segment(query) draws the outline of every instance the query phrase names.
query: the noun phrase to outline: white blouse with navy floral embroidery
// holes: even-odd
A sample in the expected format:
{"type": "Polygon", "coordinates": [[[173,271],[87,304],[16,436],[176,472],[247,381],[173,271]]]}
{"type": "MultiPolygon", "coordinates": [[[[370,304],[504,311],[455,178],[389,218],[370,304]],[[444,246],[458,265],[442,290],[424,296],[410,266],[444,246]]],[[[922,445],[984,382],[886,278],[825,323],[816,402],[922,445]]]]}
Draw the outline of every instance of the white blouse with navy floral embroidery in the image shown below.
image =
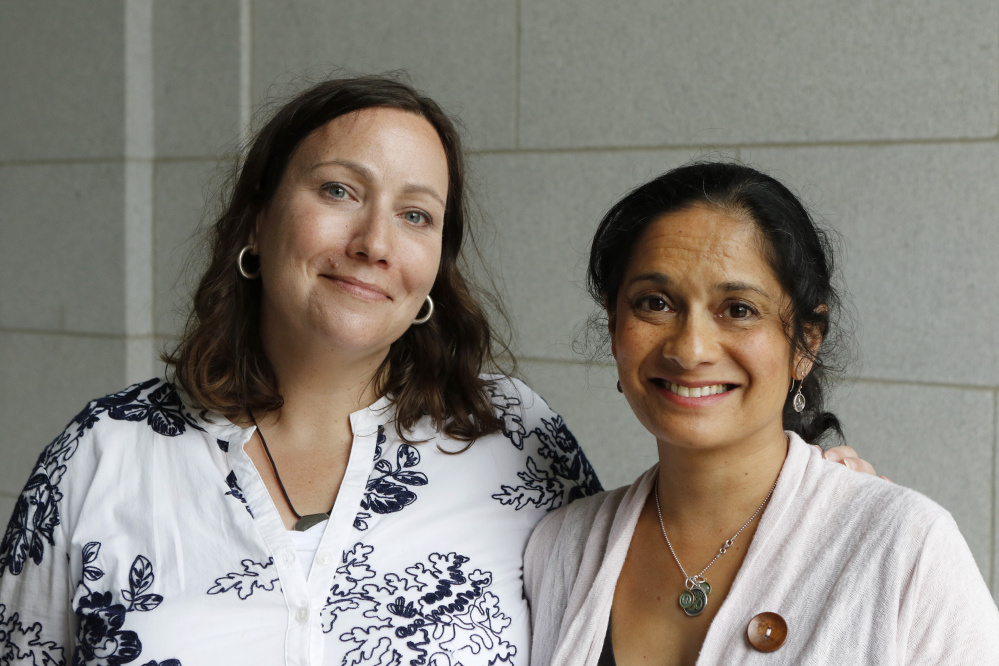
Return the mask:
{"type": "Polygon", "coordinates": [[[600,489],[595,474],[560,417],[521,382],[503,378],[490,388],[504,431],[480,439],[461,455],[445,455],[464,446],[432,430],[427,419],[412,431],[413,446],[398,440],[387,397],[350,416],[354,442],[339,494],[306,578],[292,542],[260,477],[243,448],[253,433],[215,415],[194,413],[167,381],[154,379],[94,401],[42,453],[19,499],[0,546],[0,652],[4,664],[81,664],[163,666],[217,666],[223,664],[352,665],[422,664],[433,666],[528,664],[529,612],[522,591],[522,555],[533,526],[551,509],[600,489]]]}

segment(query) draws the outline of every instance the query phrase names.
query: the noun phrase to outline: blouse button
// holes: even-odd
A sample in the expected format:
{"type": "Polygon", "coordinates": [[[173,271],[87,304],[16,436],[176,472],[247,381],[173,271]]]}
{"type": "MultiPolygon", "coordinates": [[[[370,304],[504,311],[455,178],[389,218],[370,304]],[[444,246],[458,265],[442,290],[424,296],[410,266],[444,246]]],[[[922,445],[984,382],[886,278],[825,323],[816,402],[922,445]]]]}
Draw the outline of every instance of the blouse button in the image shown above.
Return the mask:
{"type": "Polygon", "coordinates": [[[323,552],[318,555],[317,560],[319,564],[325,566],[329,565],[332,561],[332,556],[327,552],[323,552]]]}
{"type": "Polygon", "coordinates": [[[294,562],[295,556],[293,552],[289,550],[286,550],[281,553],[281,558],[284,563],[289,565],[294,562]]]}
{"type": "Polygon", "coordinates": [[[295,618],[301,623],[305,623],[308,619],[310,612],[308,606],[301,606],[296,612],[295,618]]]}
{"type": "Polygon", "coordinates": [[[771,612],[764,612],[755,616],[750,620],[747,630],[748,639],[753,647],[759,652],[773,652],[783,645],[787,636],[787,625],[785,621],[779,614],[771,612]]]}

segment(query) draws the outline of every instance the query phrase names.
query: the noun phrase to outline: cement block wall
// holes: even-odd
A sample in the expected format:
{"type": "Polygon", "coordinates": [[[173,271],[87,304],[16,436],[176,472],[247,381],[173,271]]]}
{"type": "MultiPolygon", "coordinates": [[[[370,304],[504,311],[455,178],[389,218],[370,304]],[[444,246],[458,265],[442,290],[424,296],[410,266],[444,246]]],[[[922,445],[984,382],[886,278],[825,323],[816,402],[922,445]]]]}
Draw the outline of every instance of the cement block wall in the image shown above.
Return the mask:
{"type": "Polygon", "coordinates": [[[999,185],[999,0],[820,1],[648,0],[549,2],[545,0],[310,1],[190,0],[0,0],[0,422],[0,513],[8,514],[38,452],[89,399],[163,371],[156,353],[178,333],[190,284],[195,231],[255,107],[338,68],[365,73],[400,69],[465,123],[477,202],[484,216],[481,239],[515,326],[523,374],[568,420],[609,488],[628,482],[655,460],[654,444],[614,390],[614,371],[606,360],[590,362],[572,349],[580,326],[593,311],[580,286],[589,237],[602,212],[630,187],[668,168],[705,154],[735,157],[761,167],[790,184],[843,239],[841,265],[857,316],[859,360],[834,395],[833,407],[846,424],[849,442],[897,482],[920,489],[954,513],[991,588],[999,595],[999,461],[999,185]]]}

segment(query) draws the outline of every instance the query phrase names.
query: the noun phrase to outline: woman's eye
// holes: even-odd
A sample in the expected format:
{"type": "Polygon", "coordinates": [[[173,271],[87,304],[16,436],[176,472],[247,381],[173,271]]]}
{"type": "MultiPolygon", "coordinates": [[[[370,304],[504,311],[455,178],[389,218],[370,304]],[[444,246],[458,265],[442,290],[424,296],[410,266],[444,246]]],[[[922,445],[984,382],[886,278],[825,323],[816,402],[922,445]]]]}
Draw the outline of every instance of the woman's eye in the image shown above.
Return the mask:
{"type": "Polygon", "coordinates": [[[658,296],[644,296],[639,299],[638,306],[642,309],[653,311],[665,311],[669,309],[668,303],[662,298],[658,296]]]}
{"type": "Polygon", "coordinates": [[[323,187],[330,196],[336,199],[345,199],[348,195],[347,189],[338,183],[329,183],[323,187]]]}
{"type": "Polygon", "coordinates": [[[429,220],[427,215],[419,211],[408,211],[403,214],[403,218],[408,222],[415,225],[419,225],[426,224],[429,220]]]}
{"type": "Polygon", "coordinates": [[[740,303],[736,303],[729,306],[727,310],[728,315],[734,319],[744,319],[750,317],[755,313],[751,307],[745,304],[740,303]]]}

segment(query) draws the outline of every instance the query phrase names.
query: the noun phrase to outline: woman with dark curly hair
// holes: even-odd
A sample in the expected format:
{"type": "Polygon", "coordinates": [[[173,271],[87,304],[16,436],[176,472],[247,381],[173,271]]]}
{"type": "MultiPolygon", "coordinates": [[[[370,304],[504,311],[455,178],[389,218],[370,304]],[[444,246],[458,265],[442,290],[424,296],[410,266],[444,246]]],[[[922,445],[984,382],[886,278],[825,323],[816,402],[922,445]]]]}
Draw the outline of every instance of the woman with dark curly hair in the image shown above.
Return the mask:
{"type": "Polygon", "coordinates": [[[593,240],[588,277],[592,296],[605,309],[619,385],[636,416],[656,439],[660,462],[629,487],[581,500],[543,519],[532,537],[525,558],[525,585],[533,610],[533,665],[602,666],[613,664],[981,664],[999,654],[999,612],[951,515],[921,494],[828,462],[812,444],[841,431],[838,419],[824,408],[824,390],[837,337],[838,296],[831,283],[832,255],[825,237],[793,194],[774,179],[741,164],[697,163],[671,171],[634,190],[607,212],[593,240]]]}

